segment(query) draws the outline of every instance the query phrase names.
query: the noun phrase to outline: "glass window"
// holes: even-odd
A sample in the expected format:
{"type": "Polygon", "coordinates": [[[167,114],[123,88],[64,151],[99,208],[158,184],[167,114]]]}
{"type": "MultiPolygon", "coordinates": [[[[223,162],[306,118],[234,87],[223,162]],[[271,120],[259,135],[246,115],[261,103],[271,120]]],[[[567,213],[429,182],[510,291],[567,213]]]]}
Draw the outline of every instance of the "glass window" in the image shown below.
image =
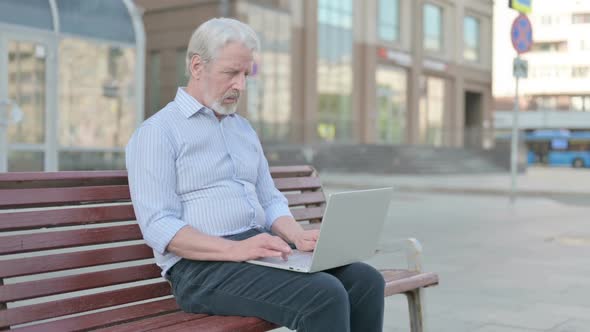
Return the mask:
{"type": "Polygon", "coordinates": [[[56,0],[60,21],[60,30],[64,33],[113,41],[117,41],[131,43],[135,43],[135,35],[134,30],[129,12],[125,4],[121,1],[86,0],[82,1],[78,0],[56,0]]]}
{"type": "Polygon", "coordinates": [[[535,52],[563,52],[567,51],[568,47],[567,46],[567,41],[558,41],[554,42],[536,42],[532,44],[531,50],[535,52]]]}
{"type": "Polygon", "coordinates": [[[160,75],[161,71],[161,57],[159,51],[154,51],[150,53],[149,62],[149,94],[150,106],[149,104],[151,115],[153,115],[161,109],[161,79],[160,75]]]}
{"type": "Polygon", "coordinates": [[[59,142],[62,147],[79,147],[99,149],[104,148],[108,149],[124,147],[131,135],[136,125],[136,112],[134,100],[136,85],[134,84],[135,52],[133,48],[122,48],[104,44],[98,44],[75,38],[65,38],[60,41],[59,48],[60,55],[59,60],[59,142]]]}
{"type": "Polygon", "coordinates": [[[574,13],[572,16],[572,23],[575,24],[585,24],[590,23],[590,13],[574,13]]]}
{"type": "Polygon", "coordinates": [[[257,56],[252,72],[248,79],[247,89],[248,113],[251,122],[257,131],[262,143],[284,143],[289,141],[291,130],[300,130],[301,124],[291,123],[291,15],[286,11],[249,4],[248,9],[248,22],[257,33],[261,42],[261,52],[257,56]]]}
{"type": "Polygon", "coordinates": [[[382,41],[391,42],[395,42],[399,40],[399,20],[400,22],[399,13],[399,0],[379,0],[378,9],[378,33],[379,37],[382,41]]]}
{"type": "Polygon", "coordinates": [[[177,86],[186,86],[188,81],[187,68],[186,59],[187,51],[186,47],[181,49],[176,50],[176,78],[177,86]]]}
{"type": "Polygon", "coordinates": [[[69,149],[66,151],[59,151],[59,157],[60,163],[59,167],[61,171],[80,170],[125,170],[125,155],[124,151],[108,151],[73,149],[69,149]]]}
{"type": "Polygon", "coordinates": [[[393,67],[382,67],[377,69],[376,75],[377,85],[377,119],[376,123],[377,143],[394,144],[400,144],[405,141],[406,121],[406,113],[407,75],[404,69],[393,67]]]}
{"type": "Polygon", "coordinates": [[[352,0],[343,1],[319,0],[318,5],[318,90],[319,100],[317,133],[322,141],[352,141],[352,87],[353,83],[352,58],[353,35],[352,26],[352,0]]]}
{"type": "Polygon", "coordinates": [[[570,100],[571,108],[574,111],[581,111],[590,112],[590,96],[572,96],[570,100]]]}
{"type": "Polygon", "coordinates": [[[575,111],[583,111],[584,109],[584,98],[581,96],[572,96],[570,100],[571,109],[575,111]]]}
{"type": "Polygon", "coordinates": [[[557,108],[557,98],[554,96],[537,96],[533,99],[537,106],[537,109],[542,110],[553,110],[557,108]]]}
{"type": "Polygon", "coordinates": [[[46,49],[43,45],[31,42],[23,41],[15,41],[11,40],[8,44],[8,98],[16,103],[22,112],[23,116],[21,121],[8,127],[8,137],[10,142],[16,143],[41,144],[45,142],[45,123],[46,95],[46,49]]]}
{"type": "Polygon", "coordinates": [[[8,163],[7,167],[9,172],[16,171],[22,172],[27,171],[44,171],[44,153],[41,151],[9,151],[7,159],[8,163]]]}
{"type": "Polygon", "coordinates": [[[477,18],[470,16],[466,16],[464,19],[464,24],[463,28],[464,32],[464,49],[463,51],[464,59],[475,62],[479,61],[480,55],[480,22],[477,18]]]}
{"type": "Polygon", "coordinates": [[[437,52],[441,52],[443,41],[442,8],[433,4],[428,3],[424,4],[423,21],[423,26],[424,34],[423,38],[424,42],[424,49],[437,52]]]}
{"type": "Polygon", "coordinates": [[[45,0],[29,0],[25,1],[19,0],[2,0],[0,3],[0,22],[20,25],[47,30],[53,30],[53,20],[49,1],[45,0]]]}
{"type": "Polygon", "coordinates": [[[441,146],[443,134],[443,119],[445,104],[445,83],[444,79],[434,77],[422,76],[420,80],[421,86],[421,95],[419,103],[419,143],[428,145],[441,146]]]}
{"type": "Polygon", "coordinates": [[[572,77],[575,78],[586,78],[590,76],[590,66],[573,66],[572,69],[572,77]]]}

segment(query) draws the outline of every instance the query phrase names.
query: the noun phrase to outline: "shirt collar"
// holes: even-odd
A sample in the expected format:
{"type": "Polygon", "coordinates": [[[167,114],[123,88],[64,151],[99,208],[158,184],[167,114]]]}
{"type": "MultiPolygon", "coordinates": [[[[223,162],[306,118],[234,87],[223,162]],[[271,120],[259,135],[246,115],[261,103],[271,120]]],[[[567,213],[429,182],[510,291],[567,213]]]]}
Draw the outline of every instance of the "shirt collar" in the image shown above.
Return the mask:
{"type": "MultiPolygon", "coordinates": [[[[185,87],[179,87],[176,95],[174,99],[183,115],[188,118],[195,114],[199,112],[203,112],[208,111],[211,115],[215,116],[214,112],[205,106],[201,104],[198,100],[186,92],[185,87]]],[[[230,117],[232,117],[236,114],[231,114],[230,117]]]]}

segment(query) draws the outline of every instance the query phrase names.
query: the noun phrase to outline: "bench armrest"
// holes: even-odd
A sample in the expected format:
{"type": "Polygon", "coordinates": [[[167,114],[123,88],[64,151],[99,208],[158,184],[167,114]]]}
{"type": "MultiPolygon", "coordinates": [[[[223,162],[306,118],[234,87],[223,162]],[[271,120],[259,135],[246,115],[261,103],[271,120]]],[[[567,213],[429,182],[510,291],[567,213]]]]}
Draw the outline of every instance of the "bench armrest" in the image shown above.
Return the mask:
{"type": "Polygon", "coordinates": [[[381,253],[392,253],[396,252],[405,251],[406,258],[408,266],[408,270],[412,271],[421,272],[422,270],[422,253],[423,251],[422,246],[418,240],[414,238],[408,238],[406,239],[399,239],[388,243],[388,249],[379,249],[378,252],[381,253]]]}

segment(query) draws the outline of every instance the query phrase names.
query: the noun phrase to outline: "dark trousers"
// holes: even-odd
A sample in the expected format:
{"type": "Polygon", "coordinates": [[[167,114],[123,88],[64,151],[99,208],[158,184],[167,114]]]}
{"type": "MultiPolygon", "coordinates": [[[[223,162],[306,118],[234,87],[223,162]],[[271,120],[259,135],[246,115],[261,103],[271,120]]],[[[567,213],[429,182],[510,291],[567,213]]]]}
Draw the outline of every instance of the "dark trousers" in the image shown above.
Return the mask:
{"type": "MultiPolygon", "coordinates": [[[[172,285],[174,295],[180,307],[187,312],[221,315],[254,316],[299,331],[382,331],[384,303],[384,281],[380,273],[369,265],[362,263],[355,263],[345,266],[311,274],[288,271],[244,263],[207,261],[195,261],[182,259],[169,270],[168,277],[172,285]]],[[[234,240],[241,240],[261,233],[256,229],[226,238],[234,240]]]]}

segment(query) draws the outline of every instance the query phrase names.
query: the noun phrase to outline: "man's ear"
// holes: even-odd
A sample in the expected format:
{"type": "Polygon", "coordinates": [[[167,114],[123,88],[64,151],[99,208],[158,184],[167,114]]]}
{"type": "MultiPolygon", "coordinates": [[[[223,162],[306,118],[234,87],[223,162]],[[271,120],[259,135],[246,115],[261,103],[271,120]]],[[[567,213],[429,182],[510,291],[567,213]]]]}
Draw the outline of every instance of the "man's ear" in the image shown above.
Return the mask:
{"type": "Polygon", "coordinates": [[[201,56],[198,54],[194,54],[191,58],[189,67],[191,79],[192,78],[196,80],[199,80],[201,76],[203,71],[204,63],[202,60],[201,56]]]}

